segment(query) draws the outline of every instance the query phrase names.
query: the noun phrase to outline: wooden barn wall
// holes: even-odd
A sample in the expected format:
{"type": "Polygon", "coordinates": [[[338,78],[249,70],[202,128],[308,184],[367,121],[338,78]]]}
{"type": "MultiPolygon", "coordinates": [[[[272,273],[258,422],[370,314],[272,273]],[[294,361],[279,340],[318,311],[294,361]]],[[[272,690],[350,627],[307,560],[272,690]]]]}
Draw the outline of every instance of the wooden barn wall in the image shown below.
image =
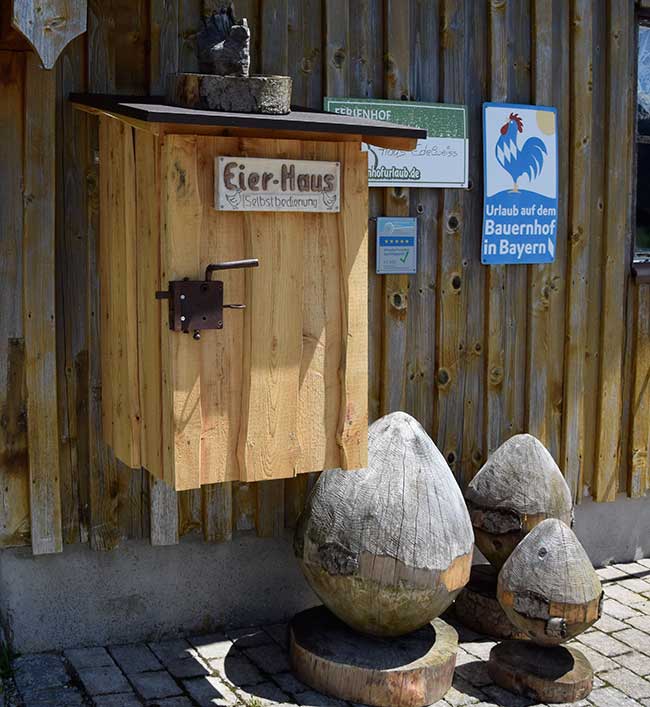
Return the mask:
{"type": "MultiPolygon", "coordinates": [[[[633,0],[237,0],[238,13],[248,17],[253,36],[252,70],[265,73],[289,73],[294,79],[294,103],[319,108],[325,95],[466,103],[468,107],[471,151],[469,190],[371,189],[370,215],[414,215],[419,221],[419,272],[412,276],[369,276],[370,363],[370,412],[372,419],[398,408],[414,414],[431,434],[463,485],[502,441],[516,433],[529,430],[547,445],[566,475],[577,500],[587,495],[608,502],[621,490],[638,497],[649,488],[648,441],[650,426],[650,289],[630,282],[635,41],[633,0]],[[482,200],[481,103],[487,100],[547,104],[558,107],[560,136],[560,214],[556,261],[550,265],[483,267],[479,261],[482,200]]],[[[228,539],[235,528],[273,536],[294,523],[313,477],[249,484],[222,484],[180,494],[119,463],[101,441],[101,397],[98,338],[98,120],[71,109],[64,98],[71,91],[161,94],[167,72],[196,69],[194,35],[202,14],[209,12],[217,0],[89,0],[88,32],[68,46],[53,72],[42,71],[33,55],[6,41],[0,54],[0,242],[0,547],[31,543],[36,553],[59,551],[63,543],[87,542],[95,549],[112,549],[124,538],[150,537],[154,544],[169,544],[196,530],[209,541],[228,539]]]]}

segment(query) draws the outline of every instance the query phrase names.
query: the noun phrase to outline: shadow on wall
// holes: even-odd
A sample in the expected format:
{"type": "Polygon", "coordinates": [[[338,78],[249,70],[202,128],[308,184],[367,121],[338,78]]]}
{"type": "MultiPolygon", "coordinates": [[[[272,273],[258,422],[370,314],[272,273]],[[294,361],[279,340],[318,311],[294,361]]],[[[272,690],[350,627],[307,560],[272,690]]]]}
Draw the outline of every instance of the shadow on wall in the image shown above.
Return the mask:
{"type": "Polygon", "coordinates": [[[643,498],[631,499],[622,494],[612,503],[596,503],[590,499],[585,499],[575,507],[575,523],[574,530],[595,567],[599,567],[615,562],[629,562],[641,558],[650,557],[650,492],[643,498]]]}

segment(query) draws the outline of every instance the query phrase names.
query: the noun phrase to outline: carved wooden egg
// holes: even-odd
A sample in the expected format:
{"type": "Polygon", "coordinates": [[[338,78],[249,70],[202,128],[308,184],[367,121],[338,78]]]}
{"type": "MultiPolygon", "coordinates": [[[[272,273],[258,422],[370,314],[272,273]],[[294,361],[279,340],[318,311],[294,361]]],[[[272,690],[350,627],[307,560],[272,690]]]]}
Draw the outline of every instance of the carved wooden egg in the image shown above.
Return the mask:
{"type": "Polygon", "coordinates": [[[331,470],[321,475],[298,522],[294,542],[294,549],[306,578],[325,605],[343,621],[356,630],[376,636],[398,636],[420,628],[441,614],[451,603],[469,579],[473,549],[473,532],[463,497],[446,461],[419,423],[406,413],[396,412],[382,418],[370,426],[368,468],[355,471],[331,470]]]}
{"type": "Polygon", "coordinates": [[[561,472],[551,455],[541,442],[530,434],[520,434],[512,437],[505,442],[492,454],[467,487],[465,495],[478,547],[492,565],[499,569],[517,545],[530,530],[546,518],[557,518],[572,526],[573,508],[571,493],[561,472]]]}
{"type": "Polygon", "coordinates": [[[602,586],[599,579],[583,547],[571,529],[562,521],[548,518],[535,527],[517,546],[503,566],[499,574],[497,588],[497,598],[511,622],[535,642],[544,645],[557,645],[577,636],[598,620],[601,613],[602,586]]]}

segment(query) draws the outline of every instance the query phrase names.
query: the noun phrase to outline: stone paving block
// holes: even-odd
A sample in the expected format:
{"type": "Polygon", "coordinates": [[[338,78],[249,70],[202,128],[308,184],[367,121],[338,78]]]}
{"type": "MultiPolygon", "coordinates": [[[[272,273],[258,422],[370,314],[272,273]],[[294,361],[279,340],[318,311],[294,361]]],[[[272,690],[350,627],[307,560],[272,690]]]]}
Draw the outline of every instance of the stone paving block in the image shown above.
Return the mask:
{"type": "Polygon", "coordinates": [[[646,698],[650,698],[650,682],[637,675],[625,667],[622,667],[617,669],[605,672],[599,675],[600,678],[614,687],[619,689],[625,694],[636,699],[646,698]]]}
{"type": "Polygon", "coordinates": [[[635,593],[640,594],[649,590],[649,586],[647,582],[640,578],[635,577],[631,577],[617,581],[617,585],[629,590],[635,593]]]}
{"type": "Polygon", "coordinates": [[[591,692],[588,698],[589,702],[598,707],[639,707],[639,702],[625,695],[615,688],[611,687],[604,687],[591,692]]]}
{"type": "MultiPolygon", "coordinates": [[[[650,634],[650,615],[641,615],[635,616],[626,620],[627,624],[644,632],[650,634]]],[[[650,635],[648,639],[650,642],[650,635]]]]}
{"type": "Polygon", "coordinates": [[[631,628],[612,634],[612,637],[645,654],[650,656],[650,636],[647,634],[635,628],[631,628]]]}
{"type": "Polygon", "coordinates": [[[144,699],[150,700],[181,695],[182,691],[170,674],[165,671],[156,671],[158,672],[138,673],[130,675],[129,678],[135,689],[144,699]]]}
{"type": "Polygon", "coordinates": [[[193,704],[188,697],[181,696],[179,697],[173,697],[167,698],[160,700],[155,700],[155,707],[192,707],[193,704]]]}
{"type": "Polygon", "coordinates": [[[618,630],[623,630],[627,627],[624,622],[610,615],[603,613],[600,619],[594,625],[592,630],[598,630],[608,634],[618,630]]]}
{"type": "Polygon", "coordinates": [[[638,611],[613,599],[605,599],[603,603],[603,612],[618,619],[624,620],[633,616],[639,615],[638,611]]]}
{"type": "Polygon", "coordinates": [[[234,642],[238,649],[250,648],[273,643],[273,640],[267,632],[259,628],[245,628],[227,632],[227,637],[234,642]]]}
{"type": "Polygon", "coordinates": [[[299,705],[311,707],[347,707],[347,702],[313,691],[309,691],[298,696],[297,703],[299,705]]]}
{"type": "Polygon", "coordinates": [[[639,562],[633,562],[629,563],[617,563],[612,566],[628,575],[632,575],[641,574],[647,573],[648,568],[639,562]]]}
{"type": "Polygon", "coordinates": [[[272,639],[280,645],[283,649],[288,650],[289,646],[288,628],[288,624],[284,623],[280,623],[264,627],[264,630],[270,635],[272,639]]]}
{"type": "Polygon", "coordinates": [[[22,693],[32,689],[43,689],[53,687],[60,687],[66,684],[69,679],[63,660],[60,656],[47,654],[36,654],[19,657],[12,662],[15,683],[22,693]]]}
{"type": "Polygon", "coordinates": [[[645,614],[650,614],[650,600],[645,599],[639,603],[635,603],[633,606],[634,609],[645,614]]]}
{"type": "Polygon", "coordinates": [[[276,644],[274,643],[269,645],[259,646],[245,650],[245,654],[264,672],[271,674],[290,671],[291,668],[287,654],[276,644]]]}
{"type": "Polygon", "coordinates": [[[476,687],[481,688],[486,685],[493,684],[488,672],[486,662],[475,658],[474,660],[456,666],[456,674],[476,687]]]}
{"type": "Polygon", "coordinates": [[[239,654],[231,654],[222,661],[212,661],[208,664],[214,668],[229,682],[236,686],[245,686],[263,683],[266,679],[257,668],[246,656],[239,654]]]}
{"type": "MultiPolygon", "coordinates": [[[[625,653],[629,651],[626,644],[607,634],[597,631],[583,634],[577,637],[578,641],[592,648],[598,652],[608,657],[611,657],[625,653]]],[[[617,634],[612,635],[617,637],[622,631],[617,634]]]]}
{"type": "Polygon", "coordinates": [[[493,700],[498,705],[502,707],[530,707],[536,704],[536,701],[510,692],[496,685],[489,685],[482,689],[488,697],[488,700],[493,700]]]}
{"type": "Polygon", "coordinates": [[[613,580],[626,577],[627,573],[615,567],[610,565],[602,568],[598,568],[596,572],[599,577],[601,581],[613,580]]]}
{"type": "Polygon", "coordinates": [[[108,648],[114,660],[127,675],[158,670],[162,670],[163,666],[145,643],[112,646],[108,648]]]}
{"type": "MultiPolygon", "coordinates": [[[[82,693],[74,687],[50,687],[45,689],[29,690],[21,695],[23,701],[24,707],[83,707],[85,703],[82,693]]],[[[3,694],[0,689],[0,696],[3,694]]]]}
{"type": "Polygon", "coordinates": [[[270,682],[265,682],[240,691],[241,696],[244,702],[255,704],[256,703],[265,707],[274,707],[278,704],[290,704],[292,701],[291,697],[284,692],[276,685],[270,682]]]}
{"type": "Polygon", "coordinates": [[[132,691],[128,693],[123,693],[98,696],[93,699],[93,704],[97,707],[142,707],[142,703],[132,691]]]}
{"type": "Polygon", "coordinates": [[[194,636],[189,639],[192,645],[204,659],[210,661],[215,659],[224,658],[230,652],[233,647],[233,642],[223,634],[213,634],[206,636],[194,636]]]}
{"type": "Polygon", "coordinates": [[[236,704],[238,700],[234,692],[220,679],[216,677],[202,677],[183,681],[183,684],[188,694],[198,703],[200,707],[226,707],[236,704]]]}
{"type": "Polygon", "coordinates": [[[93,647],[73,649],[66,650],[63,655],[72,665],[76,670],[94,667],[106,667],[114,665],[112,658],[104,647],[98,646],[93,647]]]}
{"type": "MultiPolygon", "coordinates": [[[[573,641],[568,644],[572,645],[580,651],[587,659],[590,663],[595,673],[616,668],[618,664],[612,659],[606,657],[587,646],[576,641],[573,641]]],[[[614,659],[619,661],[619,656],[614,659]]],[[[620,657],[625,657],[623,653],[620,657]]]]}
{"type": "Polygon", "coordinates": [[[496,645],[496,642],[483,640],[481,641],[463,642],[462,646],[465,651],[483,660],[488,660],[491,649],[496,645]]]}
{"type": "Polygon", "coordinates": [[[452,686],[444,697],[446,703],[453,707],[463,707],[466,705],[474,705],[481,700],[485,700],[486,696],[482,691],[475,687],[465,680],[455,674],[452,686]]]}
{"type": "Polygon", "coordinates": [[[155,643],[151,643],[150,647],[161,661],[172,676],[179,679],[186,678],[203,676],[208,675],[210,671],[205,662],[201,657],[196,649],[191,646],[187,641],[180,639],[155,643]]]}
{"type": "Polygon", "coordinates": [[[628,606],[634,607],[634,605],[643,601],[643,597],[636,593],[627,589],[619,584],[605,584],[603,587],[604,594],[609,598],[614,599],[628,606]]]}
{"type": "Polygon", "coordinates": [[[85,668],[78,671],[78,675],[86,691],[92,696],[104,694],[129,692],[131,688],[121,671],[115,666],[106,666],[108,667],[89,668],[85,668]]]}
{"type": "Polygon", "coordinates": [[[650,656],[635,652],[631,652],[614,658],[618,663],[632,671],[638,675],[643,677],[650,676],[650,656]]]}
{"type": "Polygon", "coordinates": [[[290,672],[284,672],[282,673],[274,674],[272,678],[279,686],[283,691],[293,696],[298,694],[312,689],[296,678],[294,674],[290,672]]]}

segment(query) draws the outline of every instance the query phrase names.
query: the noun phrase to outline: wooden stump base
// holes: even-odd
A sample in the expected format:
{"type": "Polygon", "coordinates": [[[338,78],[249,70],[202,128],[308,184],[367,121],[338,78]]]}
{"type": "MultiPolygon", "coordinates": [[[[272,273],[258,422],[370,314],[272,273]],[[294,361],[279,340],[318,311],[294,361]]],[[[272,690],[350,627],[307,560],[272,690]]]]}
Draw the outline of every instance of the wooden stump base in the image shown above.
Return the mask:
{"type": "Polygon", "coordinates": [[[451,686],[455,667],[458,639],[456,631],[440,619],[435,619],[430,625],[401,637],[379,638],[361,634],[349,628],[324,607],[317,607],[298,613],[290,623],[290,651],[293,668],[298,678],[316,690],[337,698],[379,707],[421,707],[434,703],[443,697],[451,686]]]}
{"type": "Polygon", "coordinates": [[[457,597],[454,606],[454,614],[459,623],[476,632],[499,639],[528,639],[527,635],[519,631],[510,621],[501,607],[496,596],[497,579],[498,575],[497,570],[491,565],[482,564],[472,566],[469,582],[457,597]]]}
{"type": "Polygon", "coordinates": [[[581,652],[572,647],[558,646],[540,646],[529,641],[509,640],[496,645],[491,651],[488,664],[489,675],[498,685],[512,692],[532,698],[545,703],[571,703],[584,699],[590,694],[593,684],[593,671],[589,662],[581,652]]]}
{"type": "Polygon", "coordinates": [[[268,114],[286,114],[290,112],[292,85],[292,78],[285,76],[255,76],[243,77],[188,73],[169,75],[167,91],[167,101],[174,105],[197,109],[245,113],[268,114]]]}

